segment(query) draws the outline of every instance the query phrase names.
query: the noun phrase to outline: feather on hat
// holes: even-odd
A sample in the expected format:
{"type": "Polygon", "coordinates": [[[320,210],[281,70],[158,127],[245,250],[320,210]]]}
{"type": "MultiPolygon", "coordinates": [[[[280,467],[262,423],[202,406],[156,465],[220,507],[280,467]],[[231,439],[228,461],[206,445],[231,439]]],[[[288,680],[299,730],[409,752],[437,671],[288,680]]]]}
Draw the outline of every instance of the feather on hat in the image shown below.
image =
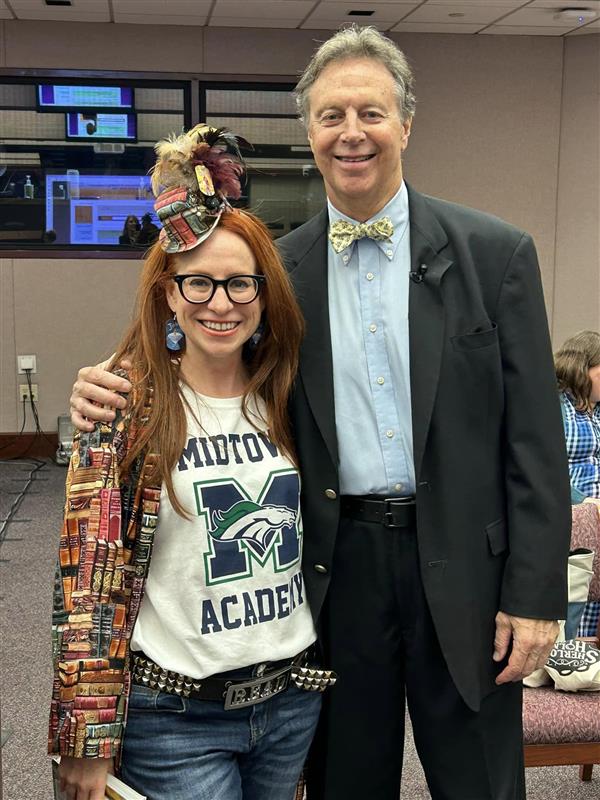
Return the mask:
{"type": "Polygon", "coordinates": [[[241,195],[241,179],[246,169],[240,151],[240,146],[252,147],[247,141],[225,128],[214,128],[205,124],[199,124],[186,133],[170,136],[158,142],[155,148],[157,160],[152,172],[152,186],[156,199],[155,208],[163,226],[160,236],[161,245],[166,252],[173,253],[191,249],[201,243],[214,229],[222,213],[229,205],[228,199],[237,200],[241,195]]]}

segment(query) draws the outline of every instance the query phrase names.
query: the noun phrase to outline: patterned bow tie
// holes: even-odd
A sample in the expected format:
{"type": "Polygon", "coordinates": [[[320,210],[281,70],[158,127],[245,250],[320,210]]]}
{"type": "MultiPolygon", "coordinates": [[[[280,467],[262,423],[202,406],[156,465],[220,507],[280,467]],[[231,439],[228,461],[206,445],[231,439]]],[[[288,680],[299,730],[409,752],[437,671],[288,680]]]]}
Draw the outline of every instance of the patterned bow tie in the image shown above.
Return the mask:
{"type": "Polygon", "coordinates": [[[367,237],[376,240],[384,240],[389,238],[393,235],[394,229],[393,225],[389,217],[383,217],[369,224],[361,223],[356,225],[344,220],[338,220],[331,225],[328,236],[336,253],[339,253],[350,245],[355,241],[367,237]]]}

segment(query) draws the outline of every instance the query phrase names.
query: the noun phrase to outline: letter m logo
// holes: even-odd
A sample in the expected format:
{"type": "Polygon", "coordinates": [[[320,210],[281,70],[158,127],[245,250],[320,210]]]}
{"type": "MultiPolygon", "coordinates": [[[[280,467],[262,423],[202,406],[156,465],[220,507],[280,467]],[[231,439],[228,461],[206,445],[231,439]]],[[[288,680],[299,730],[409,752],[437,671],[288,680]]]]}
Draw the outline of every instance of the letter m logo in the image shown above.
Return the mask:
{"type": "Polygon", "coordinates": [[[258,497],[252,499],[238,482],[233,480],[200,482],[194,484],[198,516],[204,516],[208,533],[208,548],[204,553],[205,573],[207,586],[252,576],[255,563],[261,569],[272,569],[274,573],[286,570],[300,561],[302,532],[299,528],[299,476],[293,469],[271,472],[258,497]]]}

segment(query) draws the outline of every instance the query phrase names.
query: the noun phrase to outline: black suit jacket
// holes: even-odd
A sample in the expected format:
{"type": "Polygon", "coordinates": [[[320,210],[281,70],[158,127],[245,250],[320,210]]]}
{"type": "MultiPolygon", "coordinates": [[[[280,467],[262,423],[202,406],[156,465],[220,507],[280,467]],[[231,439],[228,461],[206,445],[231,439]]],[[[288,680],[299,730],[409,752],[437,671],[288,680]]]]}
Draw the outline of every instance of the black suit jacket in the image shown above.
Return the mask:
{"type": "MultiPolygon", "coordinates": [[[[455,684],[470,707],[477,709],[481,698],[493,689],[498,667],[492,660],[495,615],[499,609],[517,616],[545,619],[564,618],[566,610],[566,564],[570,533],[570,498],[566,455],[542,290],[534,244],[529,236],[495,217],[418,193],[409,187],[411,270],[427,266],[423,282],[409,282],[410,365],[419,552],[423,584],[440,643],[455,684]]],[[[327,209],[278,241],[308,326],[301,352],[300,369],[291,409],[303,481],[304,573],[313,614],[317,619],[327,591],[339,520],[338,466],[327,286],[327,209]]],[[[365,443],[356,441],[356,459],[365,443]]]]}

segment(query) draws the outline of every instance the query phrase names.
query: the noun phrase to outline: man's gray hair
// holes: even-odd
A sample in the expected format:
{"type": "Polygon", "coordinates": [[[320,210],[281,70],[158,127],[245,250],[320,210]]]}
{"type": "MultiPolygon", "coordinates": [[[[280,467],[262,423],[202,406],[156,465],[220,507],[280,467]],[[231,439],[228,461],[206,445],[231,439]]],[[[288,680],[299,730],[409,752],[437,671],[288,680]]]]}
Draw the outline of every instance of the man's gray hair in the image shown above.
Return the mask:
{"type": "Polygon", "coordinates": [[[378,61],[389,70],[394,80],[401,118],[404,122],[414,116],[416,105],[416,99],[413,93],[414,75],[403,52],[388,38],[384,36],[373,26],[364,27],[354,24],[340,30],[320,46],[304,71],[295,89],[294,94],[300,117],[305,126],[308,127],[310,106],[309,101],[310,89],[322,72],[330,63],[355,58],[366,58],[378,61]]]}

